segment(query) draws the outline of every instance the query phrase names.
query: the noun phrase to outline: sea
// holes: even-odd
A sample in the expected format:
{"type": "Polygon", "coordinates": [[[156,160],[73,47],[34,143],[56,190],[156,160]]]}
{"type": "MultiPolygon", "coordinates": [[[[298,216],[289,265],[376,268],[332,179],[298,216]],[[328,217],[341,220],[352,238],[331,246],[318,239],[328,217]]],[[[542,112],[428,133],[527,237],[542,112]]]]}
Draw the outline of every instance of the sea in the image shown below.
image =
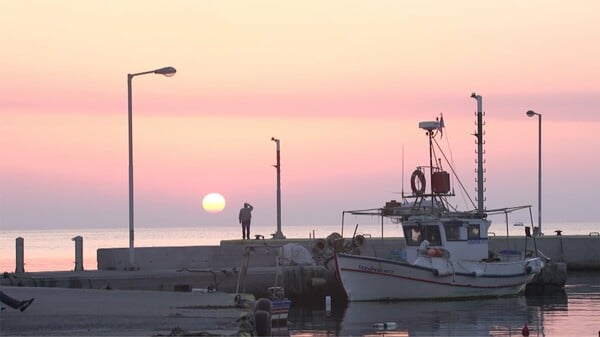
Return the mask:
{"type": "Polygon", "coordinates": [[[313,336],[386,336],[392,337],[409,336],[527,336],[523,331],[527,326],[528,336],[547,336],[591,337],[600,336],[600,272],[569,272],[566,286],[562,289],[544,294],[456,301],[413,301],[332,303],[331,311],[324,306],[318,308],[290,307],[289,322],[286,328],[290,336],[306,337],[313,336]]]}
{"type": "MultiPolygon", "coordinates": [[[[569,271],[566,285],[563,289],[542,295],[532,295],[502,298],[453,301],[354,302],[348,303],[333,302],[330,306],[315,304],[291,307],[288,322],[283,331],[274,333],[293,336],[522,336],[526,326],[530,336],[600,336],[600,271],[569,271]]],[[[0,239],[0,272],[15,272],[15,239],[20,237],[24,239],[25,272],[74,270],[75,245],[74,238],[80,235],[83,239],[84,270],[93,270],[97,269],[96,252],[98,248],[126,248],[129,244],[129,229],[127,225],[121,227],[103,228],[3,230],[0,239]]],[[[138,225],[135,229],[135,247],[219,245],[222,240],[242,239],[240,226],[206,227],[201,226],[150,228],[138,225]]],[[[402,237],[402,228],[395,224],[352,224],[344,225],[321,225],[313,227],[297,225],[282,226],[282,233],[289,238],[324,238],[335,232],[349,238],[354,234],[362,234],[368,237],[381,237],[402,237]]],[[[556,235],[555,230],[561,230],[563,235],[597,235],[600,230],[600,224],[590,223],[572,223],[568,224],[544,224],[544,235],[556,235]]],[[[524,235],[523,226],[517,225],[493,224],[489,231],[497,235],[524,235]]],[[[251,235],[261,234],[268,239],[276,230],[276,226],[252,225],[251,235]]]]}
{"type": "MultiPolygon", "coordinates": [[[[97,270],[96,251],[100,248],[129,248],[129,228],[127,223],[120,227],[104,228],[44,229],[30,229],[2,230],[0,238],[0,272],[11,272],[15,271],[16,238],[21,237],[24,241],[25,272],[50,271],[64,271],[73,270],[75,261],[75,237],[81,236],[83,240],[83,261],[85,270],[97,270]]],[[[200,226],[174,227],[146,227],[139,225],[135,228],[134,243],[135,247],[171,247],[205,245],[219,245],[222,240],[242,239],[241,226],[237,225],[216,227],[200,226]]],[[[360,224],[350,221],[344,225],[320,225],[316,226],[294,225],[282,225],[281,231],[287,238],[325,238],[335,232],[351,238],[354,234],[361,234],[367,237],[403,237],[401,225],[389,223],[374,223],[360,224]]],[[[555,230],[561,230],[563,235],[581,235],[598,234],[600,230],[600,223],[543,224],[544,235],[555,235],[555,230]]],[[[502,223],[492,222],[489,236],[500,236],[508,234],[512,236],[524,234],[524,226],[520,224],[507,226],[502,223]]],[[[261,235],[268,239],[277,230],[276,225],[253,225],[251,227],[251,236],[261,235]]]]}

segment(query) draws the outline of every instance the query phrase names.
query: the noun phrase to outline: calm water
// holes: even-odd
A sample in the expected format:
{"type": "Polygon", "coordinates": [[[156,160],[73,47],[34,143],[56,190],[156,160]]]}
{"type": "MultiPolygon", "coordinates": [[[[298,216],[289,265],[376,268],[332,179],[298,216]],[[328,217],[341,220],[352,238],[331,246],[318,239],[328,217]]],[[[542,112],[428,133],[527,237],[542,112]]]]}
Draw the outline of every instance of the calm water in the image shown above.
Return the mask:
{"type": "Polygon", "coordinates": [[[574,272],[569,274],[565,291],[543,296],[525,296],[482,300],[409,302],[353,302],[338,308],[333,306],[330,315],[322,308],[291,308],[288,330],[291,336],[522,336],[522,329],[527,324],[531,336],[600,336],[600,272],[574,272]],[[390,329],[376,328],[374,324],[394,322],[395,327],[390,329]]]}
{"type": "MultiPolygon", "coordinates": [[[[84,269],[89,270],[97,269],[96,252],[98,248],[129,247],[128,225],[121,228],[81,229],[12,230],[3,230],[0,239],[0,272],[6,271],[11,272],[15,270],[15,238],[20,237],[24,238],[25,254],[25,270],[29,272],[42,271],[71,270],[74,268],[75,247],[72,238],[76,236],[83,236],[84,260],[84,269]]],[[[135,247],[170,246],[219,245],[220,240],[241,239],[241,227],[235,226],[214,228],[204,227],[146,228],[137,225],[135,232],[135,247]]],[[[292,238],[307,238],[313,235],[318,238],[324,238],[334,232],[342,233],[341,225],[323,225],[312,228],[308,226],[288,226],[281,228],[285,236],[292,238]]],[[[600,232],[600,224],[590,223],[576,223],[572,224],[544,224],[546,235],[552,235],[555,229],[562,229],[565,235],[581,234],[586,236],[591,232],[600,232]]],[[[357,234],[369,234],[375,237],[381,236],[381,224],[361,224],[357,227],[357,234]]],[[[268,238],[277,230],[275,226],[252,225],[251,234],[261,234],[268,238]]],[[[403,235],[400,225],[384,223],[384,236],[399,237],[403,235]]],[[[359,218],[348,217],[343,234],[347,237],[351,237],[359,218]]],[[[490,230],[498,235],[506,235],[506,223],[494,222],[490,230]]],[[[523,227],[509,227],[510,235],[523,235],[523,227]]]]}

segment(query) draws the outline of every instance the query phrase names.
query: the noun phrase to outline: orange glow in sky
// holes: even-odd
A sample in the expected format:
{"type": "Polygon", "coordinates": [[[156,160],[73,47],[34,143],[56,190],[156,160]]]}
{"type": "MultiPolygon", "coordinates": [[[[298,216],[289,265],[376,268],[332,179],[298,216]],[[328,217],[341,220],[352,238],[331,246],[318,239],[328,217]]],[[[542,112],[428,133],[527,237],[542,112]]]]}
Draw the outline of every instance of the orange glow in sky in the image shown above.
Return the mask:
{"type": "Polygon", "coordinates": [[[530,108],[543,115],[544,220],[556,222],[596,221],[595,198],[600,182],[593,174],[600,171],[599,152],[600,60],[600,3],[586,1],[420,2],[335,0],[317,3],[280,1],[128,1],[122,3],[57,1],[3,1],[0,16],[2,55],[0,70],[0,228],[38,228],[127,226],[127,75],[172,65],[178,73],[170,78],[149,74],[133,78],[133,123],[136,221],[148,226],[185,225],[237,225],[237,211],[246,200],[254,205],[253,222],[265,224],[276,221],[275,148],[271,136],[281,139],[283,222],[308,225],[338,222],[342,210],[378,207],[398,196],[413,168],[427,161],[427,139],[417,127],[419,121],[434,119],[443,113],[448,129],[442,142],[450,141],[453,159],[469,192],[473,193],[475,160],[473,137],[476,103],[470,96],[472,91],[482,95],[486,119],[486,204],[491,208],[537,203],[537,119],[524,115],[530,108]],[[222,212],[207,215],[200,202],[210,191],[224,195],[228,207],[222,212]]]}

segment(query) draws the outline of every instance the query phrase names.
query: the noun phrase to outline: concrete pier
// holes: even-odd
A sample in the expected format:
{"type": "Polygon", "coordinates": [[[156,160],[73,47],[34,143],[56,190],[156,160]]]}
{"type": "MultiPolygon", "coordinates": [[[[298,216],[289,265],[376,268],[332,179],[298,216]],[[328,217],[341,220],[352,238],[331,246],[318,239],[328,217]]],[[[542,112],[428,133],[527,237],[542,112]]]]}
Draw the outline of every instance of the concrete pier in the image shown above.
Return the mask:
{"type": "MultiPolygon", "coordinates": [[[[146,247],[136,248],[136,263],[139,269],[134,271],[127,270],[128,256],[128,248],[99,249],[97,254],[98,270],[67,272],[40,272],[20,274],[6,274],[0,280],[0,284],[13,286],[140,290],[189,291],[196,289],[208,289],[234,294],[239,284],[244,252],[252,247],[244,287],[240,287],[240,292],[252,293],[256,296],[265,296],[268,288],[274,285],[276,276],[275,261],[278,249],[285,244],[294,243],[306,248],[308,252],[312,251],[317,241],[312,239],[285,239],[283,240],[240,240],[224,241],[218,246],[166,247],[146,247]]],[[[320,265],[292,265],[282,266],[283,285],[286,290],[286,295],[296,301],[305,301],[308,295],[320,301],[326,294],[336,298],[343,296],[336,280],[333,270],[324,266],[326,256],[316,249],[317,257],[320,261],[320,265]]],[[[361,248],[365,254],[377,256],[387,256],[397,253],[400,240],[396,239],[369,239],[361,248]]]]}
{"type": "MultiPolygon", "coordinates": [[[[49,288],[41,287],[10,287],[2,286],[2,290],[9,295],[20,300],[34,298],[34,302],[23,312],[9,308],[3,310],[0,319],[1,335],[12,336],[182,336],[194,336],[239,335],[241,328],[239,318],[248,313],[248,308],[237,306],[233,294],[192,292],[188,293],[149,291],[49,288]]],[[[251,297],[245,296],[248,301],[255,300],[251,297]]]]}
{"type": "Polygon", "coordinates": [[[527,250],[534,250],[535,248],[554,261],[566,263],[568,270],[600,270],[600,235],[553,235],[555,236],[519,237],[490,237],[489,242],[489,247],[491,251],[499,251],[505,249],[516,250],[520,251],[527,250]]]}
{"type": "MultiPolygon", "coordinates": [[[[245,248],[249,246],[256,247],[250,261],[250,267],[268,267],[274,265],[275,253],[275,248],[287,243],[293,243],[300,244],[311,252],[319,240],[309,239],[286,239],[284,240],[238,240],[222,241],[219,246],[158,247],[136,248],[136,260],[140,270],[155,270],[189,268],[204,269],[209,268],[231,268],[240,266],[245,248]]],[[[559,236],[542,236],[533,238],[493,236],[489,238],[489,247],[491,251],[499,251],[507,249],[520,251],[537,249],[554,261],[566,263],[569,270],[600,270],[600,235],[586,235],[571,236],[561,235],[559,236]]],[[[404,238],[368,238],[360,248],[365,255],[378,256],[396,256],[400,258],[401,251],[405,248],[404,238]]],[[[113,249],[99,249],[97,253],[98,263],[98,270],[125,270],[127,265],[127,248],[115,248],[113,249]]]]}
{"type": "MultiPolygon", "coordinates": [[[[293,264],[282,266],[283,284],[287,296],[296,301],[303,301],[309,298],[320,300],[329,295],[336,301],[344,295],[335,278],[331,258],[332,248],[324,248],[322,239],[291,239],[269,240],[239,240],[223,241],[217,246],[161,247],[145,247],[135,248],[137,271],[128,271],[128,248],[99,249],[97,253],[98,270],[93,271],[21,273],[7,274],[0,280],[0,284],[17,286],[105,289],[182,291],[190,292],[194,289],[213,290],[234,294],[240,286],[240,292],[251,293],[258,297],[266,295],[267,288],[274,285],[276,276],[275,262],[278,250],[282,245],[291,243],[300,245],[306,249],[318,263],[314,265],[303,265],[293,264]],[[248,248],[250,253],[246,274],[242,281],[242,265],[244,253],[248,248]],[[239,284],[243,281],[243,289],[239,284]]],[[[523,251],[537,249],[554,261],[566,263],[568,270],[600,270],[600,236],[545,236],[533,238],[517,237],[493,237],[489,239],[490,250],[497,251],[506,249],[523,251]]],[[[404,238],[367,238],[358,249],[364,255],[401,259],[404,246],[404,238]]],[[[335,246],[344,246],[344,241],[336,240],[335,246]]]]}

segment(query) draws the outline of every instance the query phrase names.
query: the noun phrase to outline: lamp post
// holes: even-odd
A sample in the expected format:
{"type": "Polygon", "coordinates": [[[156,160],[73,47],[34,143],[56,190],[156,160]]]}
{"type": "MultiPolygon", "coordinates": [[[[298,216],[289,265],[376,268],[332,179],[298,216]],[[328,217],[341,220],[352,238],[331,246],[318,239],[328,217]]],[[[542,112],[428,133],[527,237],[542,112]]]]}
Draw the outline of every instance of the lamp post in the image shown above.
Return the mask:
{"type": "Polygon", "coordinates": [[[542,153],[542,115],[533,111],[534,110],[530,110],[526,112],[527,117],[531,117],[538,116],[538,229],[537,234],[538,236],[543,235],[542,228],[542,163],[541,159],[542,153]]]}
{"type": "Polygon", "coordinates": [[[133,159],[132,124],[132,80],[134,76],[149,74],[151,73],[164,75],[168,77],[172,76],[176,73],[176,69],[172,67],[164,67],[158,69],[137,73],[127,75],[128,97],[128,137],[129,159],[129,267],[130,270],[134,270],[135,266],[134,249],[134,217],[133,180],[133,159]]]}
{"type": "Polygon", "coordinates": [[[272,166],[276,167],[277,175],[277,231],[273,235],[273,239],[286,239],[281,230],[281,198],[280,175],[280,140],[274,137],[270,139],[276,143],[276,156],[277,164],[272,166]]]}

